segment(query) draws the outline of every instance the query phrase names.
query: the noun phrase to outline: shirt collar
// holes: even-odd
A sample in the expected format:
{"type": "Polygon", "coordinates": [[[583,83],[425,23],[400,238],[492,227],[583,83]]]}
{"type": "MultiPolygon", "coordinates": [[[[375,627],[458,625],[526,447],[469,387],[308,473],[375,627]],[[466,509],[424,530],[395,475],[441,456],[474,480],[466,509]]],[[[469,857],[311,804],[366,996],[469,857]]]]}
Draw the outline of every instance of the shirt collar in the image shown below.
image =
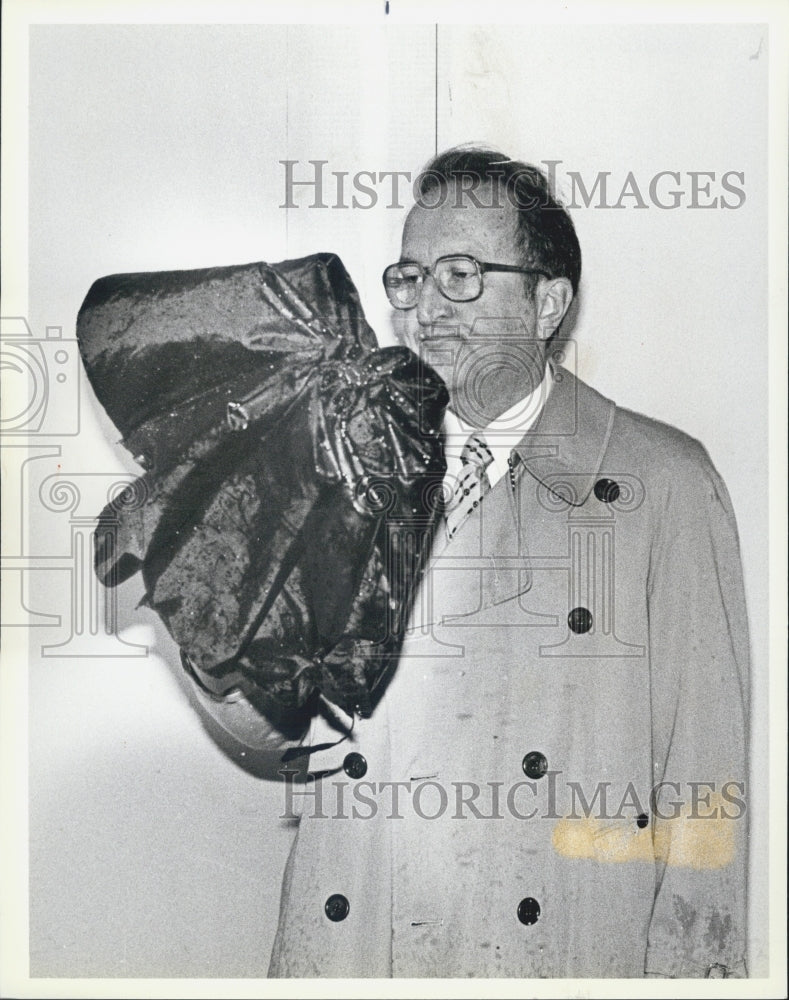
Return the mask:
{"type": "MultiPolygon", "coordinates": [[[[550,366],[546,366],[544,377],[539,386],[486,426],[481,432],[493,456],[493,461],[488,468],[488,478],[492,486],[506,473],[511,453],[537,421],[550,394],[554,380],[550,366]]],[[[460,453],[469,436],[479,429],[464,422],[451,410],[446,410],[444,422],[448,473],[455,472],[460,464],[460,453]]]]}

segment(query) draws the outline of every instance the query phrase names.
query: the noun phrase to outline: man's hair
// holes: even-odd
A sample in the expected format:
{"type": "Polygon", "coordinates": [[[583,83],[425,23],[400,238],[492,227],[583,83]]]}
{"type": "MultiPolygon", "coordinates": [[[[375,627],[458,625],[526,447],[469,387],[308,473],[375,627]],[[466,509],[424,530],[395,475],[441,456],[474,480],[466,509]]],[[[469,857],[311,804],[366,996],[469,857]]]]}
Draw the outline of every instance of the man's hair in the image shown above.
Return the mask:
{"type": "MultiPolygon", "coordinates": [[[[428,206],[432,202],[424,196],[457,180],[471,204],[475,198],[485,204],[477,188],[488,181],[498,196],[490,200],[493,205],[511,204],[517,211],[516,239],[523,266],[540,268],[554,277],[564,277],[570,280],[573,293],[577,293],[581,272],[581,251],[573,223],[565,208],[552,194],[547,176],[539,168],[510,158],[496,150],[479,147],[458,146],[439,154],[427,164],[417,179],[418,200],[428,206]]],[[[536,280],[526,282],[530,293],[536,286],[536,280]]]]}

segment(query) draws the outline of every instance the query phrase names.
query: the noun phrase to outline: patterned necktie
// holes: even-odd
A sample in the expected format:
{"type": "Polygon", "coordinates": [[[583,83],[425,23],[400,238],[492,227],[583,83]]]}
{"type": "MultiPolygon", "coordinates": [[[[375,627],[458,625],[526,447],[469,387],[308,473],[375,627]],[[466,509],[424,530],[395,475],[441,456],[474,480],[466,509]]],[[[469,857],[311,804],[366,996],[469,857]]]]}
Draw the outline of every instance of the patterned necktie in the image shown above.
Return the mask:
{"type": "Polygon", "coordinates": [[[454,491],[446,512],[446,526],[447,536],[451,539],[465,520],[479,504],[484,496],[490,491],[491,485],[486,470],[493,460],[493,456],[483,436],[479,433],[474,433],[468,438],[461,452],[461,468],[454,491]]]}

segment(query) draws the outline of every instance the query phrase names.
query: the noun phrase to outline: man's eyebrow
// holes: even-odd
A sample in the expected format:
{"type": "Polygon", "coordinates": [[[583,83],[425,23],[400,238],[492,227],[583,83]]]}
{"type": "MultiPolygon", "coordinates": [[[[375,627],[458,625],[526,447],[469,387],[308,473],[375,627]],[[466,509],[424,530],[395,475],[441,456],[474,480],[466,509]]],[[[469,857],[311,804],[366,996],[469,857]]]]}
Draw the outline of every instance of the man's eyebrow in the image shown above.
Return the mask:
{"type": "MultiPolygon", "coordinates": [[[[453,250],[453,251],[441,254],[430,262],[431,264],[442,258],[451,257],[471,257],[477,260],[482,260],[484,256],[469,250],[453,250]]],[[[409,257],[401,254],[397,263],[405,263],[409,262],[416,263],[420,262],[414,257],[409,257]]]]}

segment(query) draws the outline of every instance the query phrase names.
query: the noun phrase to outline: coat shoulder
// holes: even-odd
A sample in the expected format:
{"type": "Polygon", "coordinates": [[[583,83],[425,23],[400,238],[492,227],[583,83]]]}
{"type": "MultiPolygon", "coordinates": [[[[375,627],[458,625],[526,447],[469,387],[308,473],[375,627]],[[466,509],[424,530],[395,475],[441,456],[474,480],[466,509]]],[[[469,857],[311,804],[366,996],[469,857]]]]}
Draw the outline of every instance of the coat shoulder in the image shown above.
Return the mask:
{"type": "Polygon", "coordinates": [[[676,427],[627,408],[615,406],[613,423],[605,461],[619,464],[641,478],[650,493],[661,495],[666,501],[672,497],[679,502],[723,501],[725,507],[730,504],[725,486],[706,449],[700,441],[676,427]]]}
{"type": "Polygon", "coordinates": [[[634,455],[640,455],[651,465],[678,465],[705,468],[711,467],[712,463],[706,450],[700,441],[676,427],[632,410],[615,405],[614,419],[609,446],[629,451],[634,455]]]}

